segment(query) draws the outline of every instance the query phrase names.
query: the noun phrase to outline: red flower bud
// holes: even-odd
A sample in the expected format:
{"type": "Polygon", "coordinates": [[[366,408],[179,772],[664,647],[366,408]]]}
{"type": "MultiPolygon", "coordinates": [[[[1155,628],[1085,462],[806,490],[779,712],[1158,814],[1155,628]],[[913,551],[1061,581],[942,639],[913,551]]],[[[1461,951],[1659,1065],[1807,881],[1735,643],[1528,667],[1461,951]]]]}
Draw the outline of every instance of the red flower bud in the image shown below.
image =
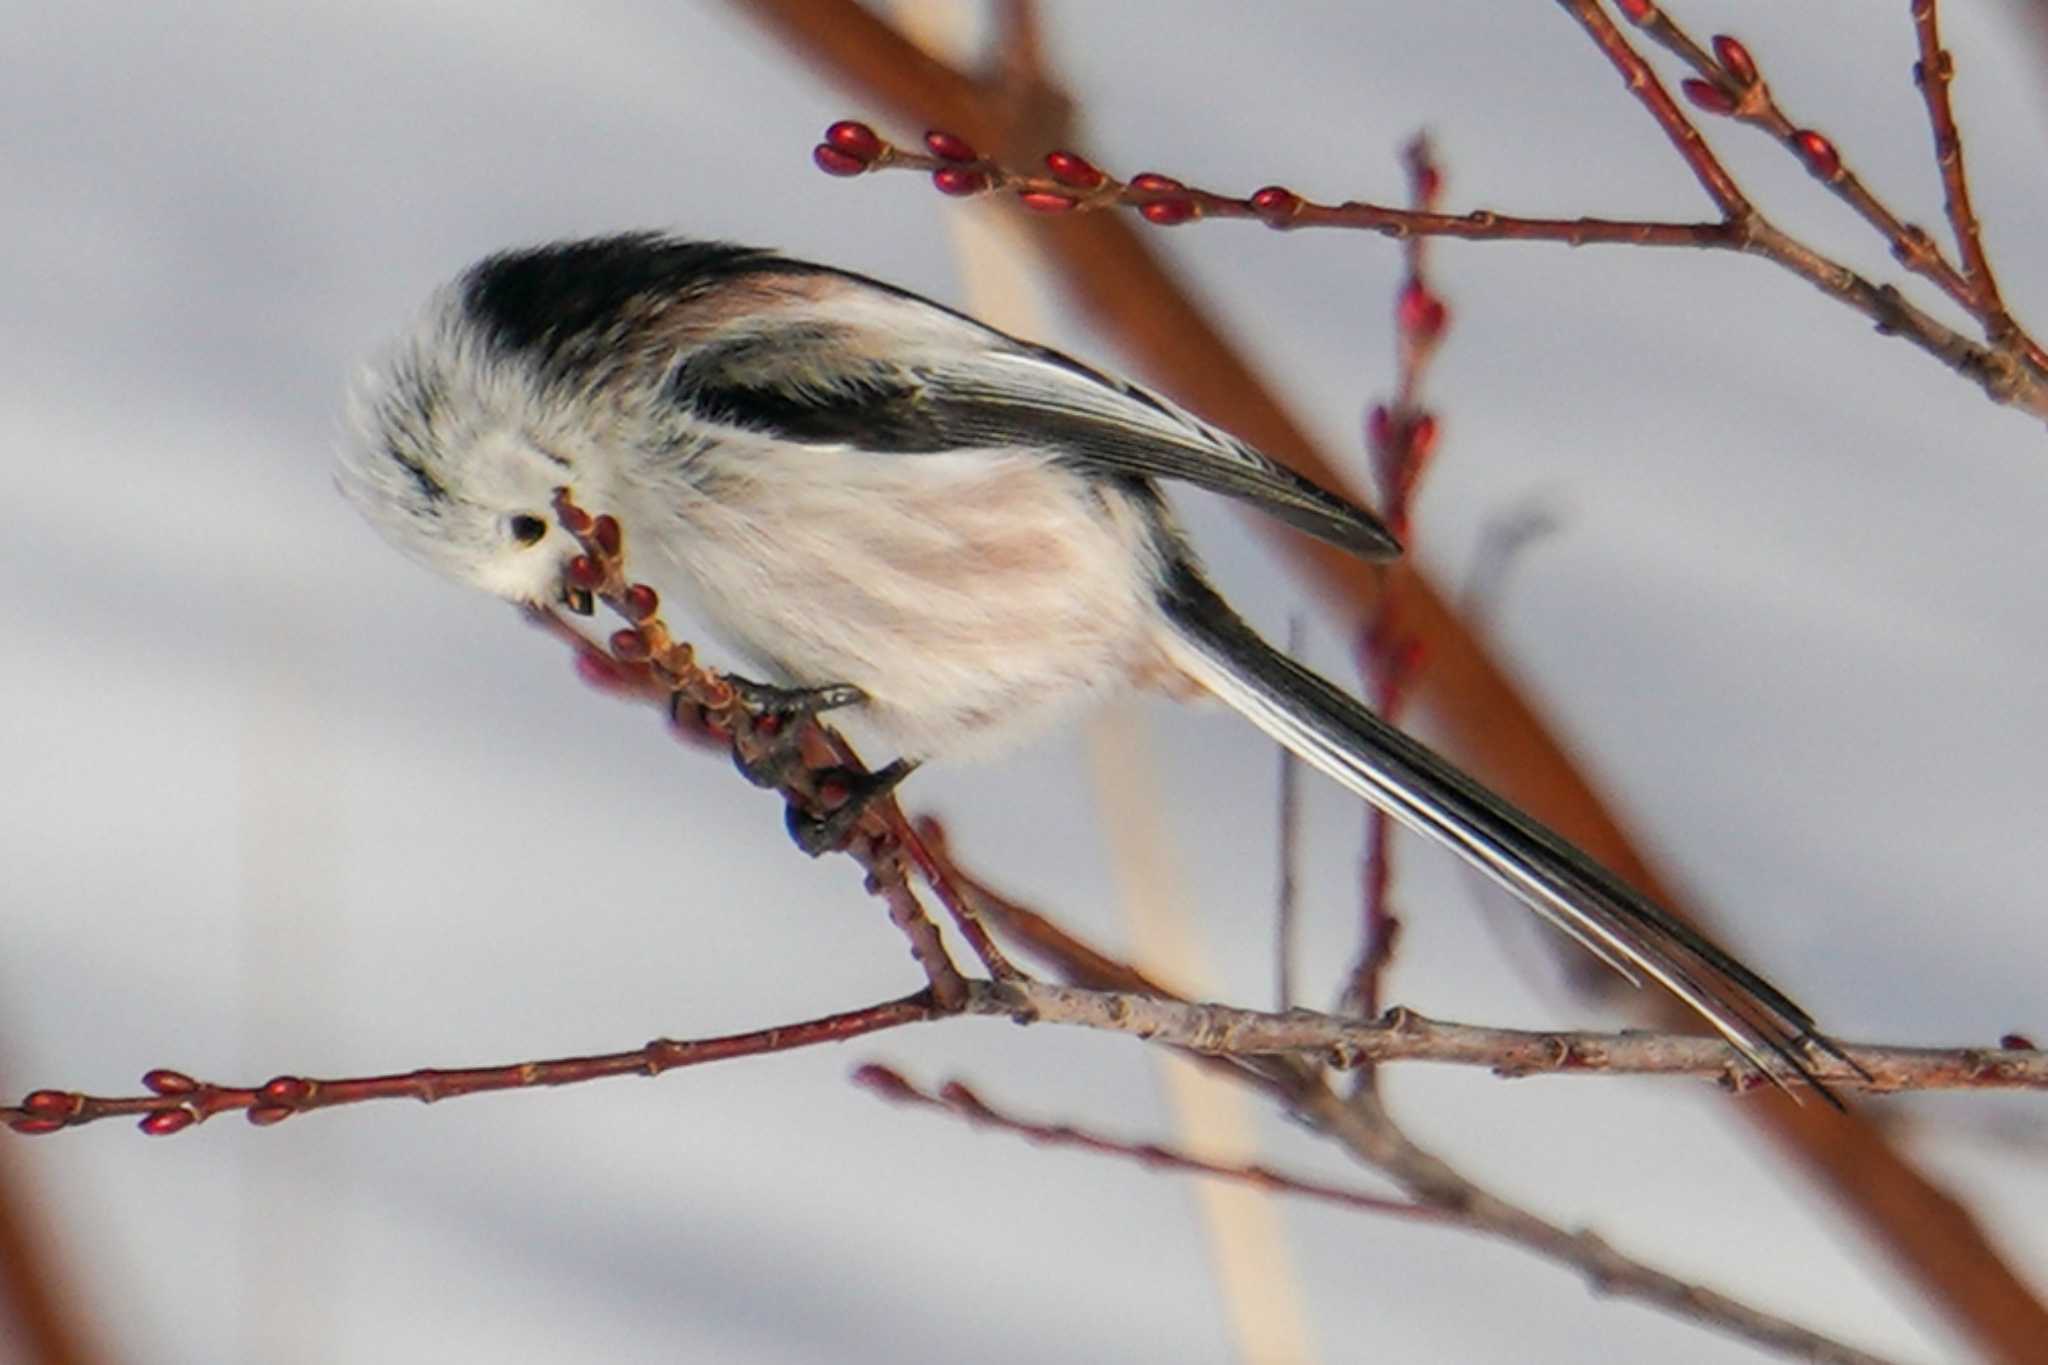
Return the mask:
{"type": "Polygon", "coordinates": [[[28,1114],[40,1119],[66,1119],[75,1113],[78,1107],[77,1099],[70,1093],[48,1089],[34,1091],[24,1098],[19,1107],[28,1114]]]}
{"type": "Polygon", "coordinates": [[[631,662],[636,662],[647,658],[649,651],[646,639],[638,629],[626,628],[613,633],[608,642],[615,657],[631,662]]]}
{"type": "Polygon", "coordinates": [[[979,159],[975,149],[963,138],[955,134],[939,130],[926,132],[924,141],[931,154],[943,160],[958,163],[971,163],[979,159]]]}
{"type": "Polygon", "coordinates": [[[1654,4],[1649,0],[1617,0],[1618,7],[1630,21],[1640,25],[1649,21],[1655,13],[1654,4]]]}
{"type": "Polygon", "coordinates": [[[1795,148],[1813,174],[1821,178],[1831,180],[1839,176],[1842,170],[1840,157],[1830,140],[1818,132],[1809,129],[1796,132],[1791,139],[1795,148]]]}
{"type": "Polygon", "coordinates": [[[1028,210],[1045,214],[1057,214],[1070,211],[1076,207],[1077,201],[1067,195],[1051,192],[1029,191],[1018,194],[1019,202],[1028,210]]]}
{"type": "Polygon", "coordinates": [[[256,1105],[246,1111],[247,1121],[256,1126],[271,1126],[292,1116],[295,1111],[293,1107],[286,1105],[256,1105]]]}
{"type": "Polygon", "coordinates": [[[1276,185],[1269,185],[1254,192],[1249,201],[1254,211],[1269,219],[1290,219],[1299,208],[1302,202],[1299,196],[1287,188],[1276,185]]]}
{"type": "Polygon", "coordinates": [[[580,554],[570,559],[566,567],[566,575],[573,585],[584,589],[594,589],[602,582],[603,572],[590,556],[580,554]]]}
{"type": "Polygon", "coordinates": [[[1719,86],[1707,81],[1689,77],[1681,83],[1681,90],[1695,106],[1707,112],[1723,115],[1731,114],[1735,108],[1735,99],[1719,86]]]}
{"type": "Polygon", "coordinates": [[[1755,85],[1759,78],[1758,70],[1746,47],[1737,39],[1728,35],[1717,35],[1711,41],[1716,58],[1727,73],[1739,84],[1745,87],[1755,85]]]}
{"type": "Polygon", "coordinates": [[[607,555],[616,556],[620,553],[622,543],[622,531],[619,523],[614,516],[607,514],[596,517],[591,530],[591,537],[607,555]]]}
{"type": "Polygon", "coordinates": [[[1053,178],[1064,184],[1085,190],[1098,188],[1107,180],[1106,175],[1083,157],[1070,151],[1056,150],[1046,155],[1044,163],[1053,178]]]}
{"type": "Polygon", "coordinates": [[[630,618],[638,622],[645,622],[654,616],[659,608],[659,597],[655,589],[645,583],[635,583],[625,589],[625,603],[630,618]]]}
{"type": "Polygon", "coordinates": [[[1173,198],[1152,201],[1141,206],[1139,212],[1146,220],[1156,225],[1167,226],[1183,223],[1195,217],[1195,206],[1192,200],[1184,198],[1173,198]]]}
{"type": "Polygon", "coordinates": [[[290,1106],[302,1103],[313,1094],[313,1085],[302,1077],[285,1075],[276,1077],[264,1084],[258,1092],[263,1098],[276,1104],[290,1106]]]}
{"type": "Polygon", "coordinates": [[[1440,334],[1447,320],[1447,308],[1418,281],[1411,279],[1402,289],[1397,300],[1397,323],[1403,333],[1413,340],[1423,342],[1432,340],[1440,334]]]}
{"type": "Polygon", "coordinates": [[[1418,464],[1428,459],[1432,452],[1438,435],[1437,417],[1430,413],[1423,413],[1415,419],[1409,433],[1409,455],[1418,464]]]}
{"type": "Polygon", "coordinates": [[[864,164],[872,162],[882,154],[884,144],[872,128],[864,123],[852,120],[841,120],[831,125],[824,134],[824,143],[841,153],[864,164]]]}
{"type": "Polygon", "coordinates": [[[138,1129],[147,1136],[168,1136],[179,1132],[192,1125],[197,1119],[191,1110],[181,1108],[158,1111],[148,1114],[139,1121],[138,1129]]]}
{"type": "Polygon", "coordinates": [[[932,171],[933,186],[945,195],[963,197],[977,194],[987,188],[988,180],[984,173],[955,166],[945,166],[932,171]]]}
{"type": "Polygon", "coordinates": [[[141,1080],[144,1087],[159,1095],[190,1093],[198,1088],[198,1083],[188,1075],[168,1068],[158,1068],[145,1073],[141,1080]]]}
{"type": "Polygon", "coordinates": [[[1155,173],[1146,172],[1136,176],[1129,182],[1131,189],[1147,192],[1168,192],[1181,190],[1185,188],[1178,180],[1155,173]]]}
{"type": "Polygon", "coordinates": [[[814,146],[812,155],[814,163],[820,170],[828,174],[841,177],[850,177],[862,174],[868,169],[869,163],[824,143],[814,146]]]}

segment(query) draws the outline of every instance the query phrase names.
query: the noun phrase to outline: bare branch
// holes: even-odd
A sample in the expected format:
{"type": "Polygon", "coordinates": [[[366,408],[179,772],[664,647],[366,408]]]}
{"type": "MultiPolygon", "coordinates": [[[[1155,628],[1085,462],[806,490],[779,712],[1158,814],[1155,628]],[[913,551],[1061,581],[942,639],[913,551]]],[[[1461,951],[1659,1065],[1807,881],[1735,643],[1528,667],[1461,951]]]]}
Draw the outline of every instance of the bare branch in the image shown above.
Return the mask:
{"type": "Polygon", "coordinates": [[[1132,1159],[1150,1169],[1205,1176],[1245,1184],[1270,1192],[1297,1195],[1362,1211],[1427,1221],[1463,1222],[1451,1211],[1291,1176],[1265,1166],[1218,1163],[1151,1143],[1126,1143],[1065,1124],[1047,1124],[1021,1119],[998,1111],[962,1082],[948,1082],[935,1094],[925,1092],[889,1067],[871,1064],[857,1069],[852,1080],[891,1102],[919,1105],[949,1112],[977,1126],[1008,1132],[1040,1144],[1074,1148],[1098,1154],[1132,1159]]]}

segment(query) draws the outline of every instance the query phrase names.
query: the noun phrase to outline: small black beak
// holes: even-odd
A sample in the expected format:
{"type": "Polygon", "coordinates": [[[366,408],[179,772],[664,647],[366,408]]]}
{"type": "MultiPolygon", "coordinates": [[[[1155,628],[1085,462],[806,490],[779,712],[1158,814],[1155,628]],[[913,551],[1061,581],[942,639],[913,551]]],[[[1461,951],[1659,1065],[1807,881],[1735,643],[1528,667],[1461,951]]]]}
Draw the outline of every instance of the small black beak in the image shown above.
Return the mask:
{"type": "Polygon", "coordinates": [[[593,614],[594,600],[590,590],[573,586],[564,586],[563,599],[568,609],[578,615],[587,617],[593,614]]]}

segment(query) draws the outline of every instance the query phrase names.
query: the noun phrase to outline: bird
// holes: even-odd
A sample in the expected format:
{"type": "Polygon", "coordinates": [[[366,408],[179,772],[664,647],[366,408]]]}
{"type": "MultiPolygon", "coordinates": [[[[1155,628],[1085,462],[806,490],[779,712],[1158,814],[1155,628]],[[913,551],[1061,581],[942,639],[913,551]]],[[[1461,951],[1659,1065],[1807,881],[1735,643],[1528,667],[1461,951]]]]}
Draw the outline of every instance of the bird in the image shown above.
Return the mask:
{"type": "Polygon", "coordinates": [[[336,478],[341,490],[392,545],[442,574],[510,601],[545,607],[562,599],[565,567],[579,546],[550,515],[556,491],[616,516],[633,546],[635,576],[684,601],[739,654],[783,684],[853,697],[862,727],[911,762],[998,754],[1107,697],[1136,690],[1219,700],[1339,785],[1449,848],[1626,977],[1661,982],[1773,1083],[1816,1080],[1814,1050],[1841,1055],[1790,997],[1550,829],[1265,640],[1220,596],[1162,494],[1162,481],[1224,495],[1364,559],[1391,559],[1401,546],[1378,518],[1147,388],[862,274],[733,243],[640,231],[508,250],[479,261],[443,287],[354,384],[336,478]]]}

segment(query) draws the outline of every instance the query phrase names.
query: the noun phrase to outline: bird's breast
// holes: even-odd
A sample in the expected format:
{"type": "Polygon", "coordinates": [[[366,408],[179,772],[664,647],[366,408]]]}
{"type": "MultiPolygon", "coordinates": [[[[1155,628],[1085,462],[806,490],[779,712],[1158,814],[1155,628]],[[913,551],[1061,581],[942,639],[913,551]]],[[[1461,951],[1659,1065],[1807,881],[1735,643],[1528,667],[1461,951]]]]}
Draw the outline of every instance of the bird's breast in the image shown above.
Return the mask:
{"type": "Polygon", "coordinates": [[[1093,694],[1120,689],[1159,670],[1151,522],[1118,489],[1085,479],[1033,450],[1002,450],[903,455],[759,442],[708,448],[668,486],[645,490],[654,503],[633,521],[667,526],[658,551],[709,620],[736,645],[799,684],[851,683],[868,692],[867,719],[883,739],[915,757],[996,749],[1045,725],[1093,694]]]}

